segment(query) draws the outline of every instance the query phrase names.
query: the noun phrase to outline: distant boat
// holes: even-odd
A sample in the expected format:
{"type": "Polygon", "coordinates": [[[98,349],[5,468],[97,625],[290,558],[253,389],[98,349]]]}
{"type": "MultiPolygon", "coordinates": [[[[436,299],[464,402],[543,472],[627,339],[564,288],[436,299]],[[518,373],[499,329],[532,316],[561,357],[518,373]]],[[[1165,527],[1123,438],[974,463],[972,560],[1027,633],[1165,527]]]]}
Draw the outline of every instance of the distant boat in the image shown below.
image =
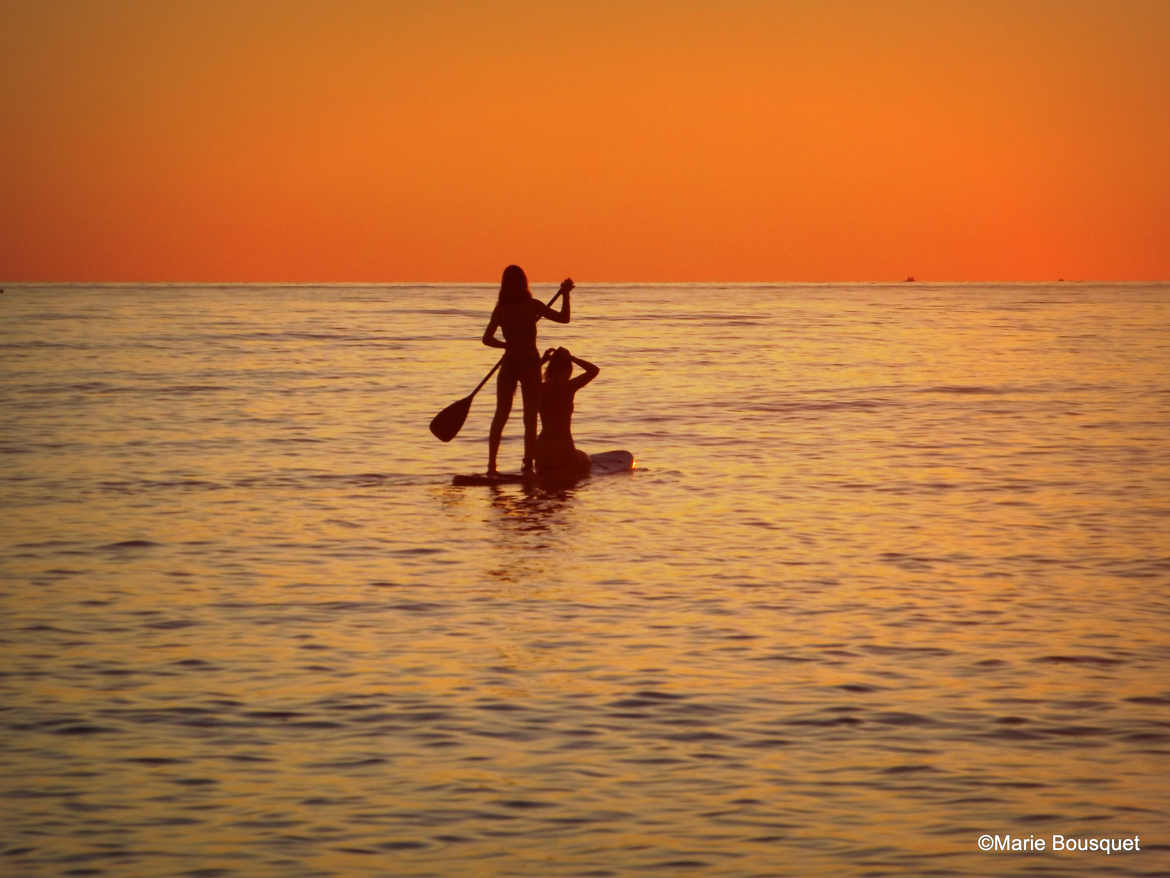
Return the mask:
{"type": "Polygon", "coordinates": [[[912,283],[916,282],[916,278],[912,275],[910,275],[905,278],[904,282],[907,283],[912,283]]]}

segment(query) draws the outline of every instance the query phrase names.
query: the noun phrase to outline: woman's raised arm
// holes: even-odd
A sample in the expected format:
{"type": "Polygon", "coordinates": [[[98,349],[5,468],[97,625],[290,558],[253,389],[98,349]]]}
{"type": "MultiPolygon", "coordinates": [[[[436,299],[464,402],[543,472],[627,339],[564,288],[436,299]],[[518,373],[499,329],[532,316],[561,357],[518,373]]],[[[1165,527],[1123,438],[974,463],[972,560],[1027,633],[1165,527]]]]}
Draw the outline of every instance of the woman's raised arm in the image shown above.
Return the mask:
{"type": "Polygon", "coordinates": [[[536,300],[538,316],[547,318],[559,323],[569,323],[571,316],[570,294],[575,285],[571,278],[567,278],[560,284],[560,292],[562,301],[561,308],[559,312],[536,300]]]}
{"type": "Polygon", "coordinates": [[[599,367],[587,361],[572,355],[571,361],[581,368],[584,372],[570,380],[569,385],[574,391],[578,390],[593,380],[599,373],[599,367]]]}

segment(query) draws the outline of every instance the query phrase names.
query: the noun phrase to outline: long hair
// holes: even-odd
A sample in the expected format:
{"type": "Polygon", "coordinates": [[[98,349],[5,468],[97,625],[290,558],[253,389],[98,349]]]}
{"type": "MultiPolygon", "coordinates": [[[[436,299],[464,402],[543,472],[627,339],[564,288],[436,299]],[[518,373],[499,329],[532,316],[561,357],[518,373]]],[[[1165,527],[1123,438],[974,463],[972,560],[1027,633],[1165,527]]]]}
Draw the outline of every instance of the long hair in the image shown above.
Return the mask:
{"type": "Polygon", "coordinates": [[[498,300],[498,304],[511,304],[531,299],[531,295],[528,285],[528,280],[523,269],[516,265],[509,265],[503,270],[498,300]]]}
{"type": "Polygon", "coordinates": [[[572,373],[571,351],[563,347],[559,347],[549,359],[545,369],[543,379],[546,383],[552,378],[568,378],[572,373]]]}

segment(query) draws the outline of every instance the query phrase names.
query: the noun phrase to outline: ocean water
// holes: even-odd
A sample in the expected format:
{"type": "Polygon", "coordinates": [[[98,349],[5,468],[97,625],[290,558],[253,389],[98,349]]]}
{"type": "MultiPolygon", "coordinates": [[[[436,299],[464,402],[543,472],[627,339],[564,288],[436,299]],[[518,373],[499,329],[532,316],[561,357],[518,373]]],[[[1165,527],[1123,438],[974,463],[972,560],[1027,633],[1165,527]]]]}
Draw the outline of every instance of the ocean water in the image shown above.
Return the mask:
{"type": "MultiPolygon", "coordinates": [[[[592,479],[564,492],[450,486],[451,474],[483,470],[493,391],[482,392],[457,440],[444,446],[426,431],[432,414],[470,391],[495,360],[479,342],[495,289],[477,285],[15,287],[0,299],[0,874],[15,876],[607,876],[1162,875],[1170,873],[1170,285],[595,285],[579,279],[571,325],[541,324],[541,344],[564,344],[602,368],[578,399],[574,435],[585,450],[631,449],[640,461],[635,473],[592,479]],[[1140,851],[1109,854],[1051,850],[1052,837],[1139,839],[1140,851]],[[1046,841],[1047,850],[980,852],[981,834],[1046,841]]],[[[520,465],[519,400],[500,464],[520,465]]]]}

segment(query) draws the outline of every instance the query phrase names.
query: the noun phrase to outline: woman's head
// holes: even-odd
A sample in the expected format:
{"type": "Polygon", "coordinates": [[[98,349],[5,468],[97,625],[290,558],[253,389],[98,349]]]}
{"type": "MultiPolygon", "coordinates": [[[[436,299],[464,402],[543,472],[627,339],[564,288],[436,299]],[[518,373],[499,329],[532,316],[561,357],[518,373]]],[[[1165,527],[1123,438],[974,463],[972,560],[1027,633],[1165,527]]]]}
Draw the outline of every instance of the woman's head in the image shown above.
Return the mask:
{"type": "Polygon", "coordinates": [[[558,347],[548,359],[545,376],[546,380],[556,378],[567,378],[571,375],[572,369],[571,353],[566,347],[558,347]]]}
{"type": "Polygon", "coordinates": [[[531,298],[526,274],[518,265],[509,265],[503,271],[499,293],[499,303],[511,303],[520,302],[531,298]]]}

